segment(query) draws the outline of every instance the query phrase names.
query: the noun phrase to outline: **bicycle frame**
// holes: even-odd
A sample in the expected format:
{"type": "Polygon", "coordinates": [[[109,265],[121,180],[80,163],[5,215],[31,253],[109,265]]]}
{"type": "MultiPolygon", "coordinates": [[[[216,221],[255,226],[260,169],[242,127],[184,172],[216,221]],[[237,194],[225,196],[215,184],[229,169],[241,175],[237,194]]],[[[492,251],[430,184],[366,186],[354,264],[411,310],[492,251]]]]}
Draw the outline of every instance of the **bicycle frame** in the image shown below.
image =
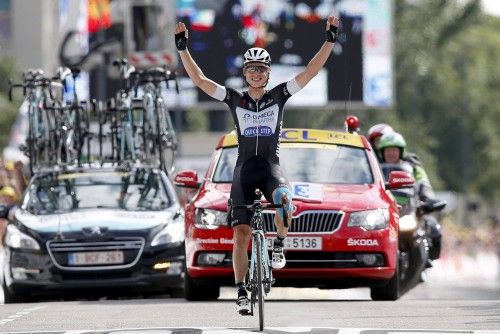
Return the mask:
{"type": "Polygon", "coordinates": [[[55,127],[52,123],[47,107],[48,102],[52,102],[51,86],[53,82],[49,79],[45,78],[42,71],[30,71],[23,74],[24,80],[24,84],[10,84],[9,97],[12,100],[12,95],[11,91],[13,87],[22,87],[24,96],[28,106],[28,130],[27,147],[25,153],[29,158],[30,173],[33,173],[34,169],[42,163],[50,163],[53,158],[49,151],[52,150],[55,144],[51,137],[55,131],[55,127]]]}
{"type": "Polygon", "coordinates": [[[233,206],[231,198],[228,201],[228,209],[230,213],[228,216],[228,226],[231,222],[233,209],[244,209],[253,211],[251,222],[252,232],[252,247],[250,263],[250,267],[248,273],[246,285],[247,290],[251,291],[251,304],[250,315],[254,316],[254,305],[258,300],[259,316],[259,327],[262,332],[264,325],[264,301],[265,297],[270,291],[271,287],[274,282],[265,235],[263,228],[263,209],[275,209],[282,208],[284,211],[284,224],[288,228],[288,215],[286,209],[286,203],[262,205],[261,200],[262,193],[257,188],[256,193],[257,198],[252,205],[239,205],[233,206]]]}
{"type": "Polygon", "coordinates": [[[76,151],[74,147],[75,139],[75,131],[74,126],[76,118],[76,111],[72,109],[68,108],[61,108],[60,116],[59,121],[61,125],[59,127],[61,133],[58,145],[57,158],[59,164],[63,163],[62,157],[62,153],[64,148],[65,158],[65,164],[71,164],[76,158],[76,151]]]}
{"type": "MultiPolygon", "coordinates": [[[[129,64],[126,59],[117,59],[113,62],[113,66],[117,67],[120,74],[121,88],[117,93],[116,98],[116,105],[112,99],[109,104],[108,111],[114,111],[116,114],[111,117],[114,129],[114,133],[112,130],[112,153],[114,159],[115,147],[117,148],[117,157],[120,162],[125,161],[128,154],[133,162],[136,160],[135,130],[133,110],[132,99],[130,92],[130,79],[132,74],[135,73],[135,67],[129,64]],[[118,128],[120,128],[120,132],[118,132],[118,128]],[[115,146],[115,138],[117,142],[115,146]]],[[[102,144],[100,144],[100,152],[102,152],[102,144]]],[[[100,134],[102,131],[101,124],[100,126],[100,134]]]]}
{"type": "Polygon", "coordinates": [[[142,119],[143,127],[143,133],[144,149],[146,153],[146,158],[149,159],[151,154],[155,150],[154,145],[154,140],[151,138],[147,138],[147,134],[152,134],[156,133],[156,127],[154,123],[155,117],[154,111],[155,107],[154,105],[155,95],[155,86],[151,83],[146,83],[143,87],[144,93],[142,103],[143,101],[143,121],[142,119]],[[153,144],[150,148],[149,144],[153,144]]]}
{"type": "Polygon", "coordinates": [[[127,92],[123,91],[118,93],[116,112],[122,113],[120,122],[121,124],[120,147],[119,159],[122,161],[126,159],[126,148],[130,154],[131,159],[135,161],[136,157],[135,149],[134,136],[135,132],[134,130],[132,104],[131,97],[127,92]]]}
{"type": "Polygon", "coordinates": [[[143,123],[143,133],[144,146],[149,158],[149,153],[157,151],[160,165],[160,167],[169,174],[173,172],[174,168],[174,163],[175,153],[177,149],[177,140],[171,119],[164,102],[162,95],[161,82],[163,81],[167,83],[169,79],[165,73],[158,79],[158,73],[153,72],[145,81],[142,86],[144,94],[143,99],[144,118],[143,123]],[[165,153],[166,148],[171,151],[171,163],[167,165],[167,160],[165,153]],[[153,138],[148,138],[147,134],[152,134],[153,138]],[[149,147],[149,143],[152,143],[152,147],[149,147]]]}

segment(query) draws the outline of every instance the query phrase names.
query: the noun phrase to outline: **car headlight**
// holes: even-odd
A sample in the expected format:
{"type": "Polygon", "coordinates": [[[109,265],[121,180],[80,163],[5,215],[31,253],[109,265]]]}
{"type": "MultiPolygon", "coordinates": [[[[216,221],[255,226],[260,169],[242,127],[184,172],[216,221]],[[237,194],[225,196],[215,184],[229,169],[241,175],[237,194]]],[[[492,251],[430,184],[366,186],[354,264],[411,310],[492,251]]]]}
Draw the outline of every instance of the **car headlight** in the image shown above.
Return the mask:
{"type": "Polygon", "coordinates": [[[6,245],[12,248],[20,249],[39,250],[41,249],[37,241],[27,234],[23,233],[17,228],[13,225],[8,225],[6,230],[5,241],[6,245]]]}
{"type": "Polygon", "coordinates": [[[365,229],[366,230],[373,230],[382,229],[386,227],[388,223],[389,215],[387,209],[374,209],[376,210],[371,210],[355,212],[351,213],[347,226],[353,227],[357,226],[365,229]]]}
{"type": "Polygon", "coordinates": [[[151,241],[151,246],[168,245],[176,245],[184,241],[185,236],[184,232],[185,232],[183,219],[183,215],[182,218],[173,220],[173,222],[167,224],[164,229],[163,229],[155,235],[151,241]]]}
{"type": "Polygon", "coordinates": [[[210,229],[215,229],[221,226],[225,226],[227,223],[227,213],[222,211],[207,209],[198,208],[196,212],[196,220],[195,225],[197,228],[210,229]]]}

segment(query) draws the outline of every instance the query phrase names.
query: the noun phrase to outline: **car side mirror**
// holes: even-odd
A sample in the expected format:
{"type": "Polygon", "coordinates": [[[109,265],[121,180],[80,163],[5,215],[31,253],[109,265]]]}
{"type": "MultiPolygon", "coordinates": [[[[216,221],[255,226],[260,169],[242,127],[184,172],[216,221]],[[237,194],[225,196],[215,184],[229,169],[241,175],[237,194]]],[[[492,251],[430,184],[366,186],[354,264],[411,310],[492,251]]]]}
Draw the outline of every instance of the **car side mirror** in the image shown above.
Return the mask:
{"type": "Polygon", "coordinates": [[[196,171],[192,170],[185,170],[180,172],[175,176],[174,180],[174,184],[179,187],[192,188],[199,188],[202,182],[198,182],[198,175],[196,171]]]}
{"type": "Polygon", "coordinates": [[[414,186],[415,182],[415,180],[413,176],[407,172],[401,171],[392,171],[389,175],[389,179],[387,183],[385,184],[386,188],[387,189],[392,190],[390,189],[395,189],[410,188],[414,186]]]}
{"type": "Polygon", "coordinates": [[[7,219],[8,217],[9,212],[9,208],[8,207],[4,205],[0,205],[0,218],[3,219],[7,219]]]}

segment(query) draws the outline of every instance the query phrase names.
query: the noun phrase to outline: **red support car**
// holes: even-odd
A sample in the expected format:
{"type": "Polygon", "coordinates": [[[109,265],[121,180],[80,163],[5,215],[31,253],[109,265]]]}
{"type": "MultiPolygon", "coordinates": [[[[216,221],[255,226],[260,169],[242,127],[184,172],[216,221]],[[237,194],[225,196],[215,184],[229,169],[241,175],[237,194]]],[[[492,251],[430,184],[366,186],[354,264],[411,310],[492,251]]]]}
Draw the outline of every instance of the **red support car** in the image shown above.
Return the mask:
{"type": "MultiPolygon", "coordinates": [[[[287,264],[284,269],[274,270],[275,286],[300,287],[315,287],[331,289],[357,287],[370,287],[372,298],[379,300],[394,300],[398,298],[398,209],[394,198],[388,190],[413,184],[413,177],[403,172],[393,172],[388,184],[384,183],[375,154],[365,137],[354,133],[307,129],[283,129],[281,134],[280,161],[283,172],[292,185],[294,210],[292,217],[292,224],[285,244],[287,264]]],[[[186,273],[185,278],[185,295],[187,300],[204,300],[218,298],[220,286],[234,284],[232,263],[233,231],[226,226],[226,211],[237,154],[236,133],[230,133],[221,138],[212,157],[204,179],[200,183],[195,171],[182,171],[176,175],[174,183],[179,186],[199,189],[185,206],[186,273]]],[[[264,214],[266,235],[270,245],[277,232],[273,222],[274,212],[269,211],[264,214]]]]}

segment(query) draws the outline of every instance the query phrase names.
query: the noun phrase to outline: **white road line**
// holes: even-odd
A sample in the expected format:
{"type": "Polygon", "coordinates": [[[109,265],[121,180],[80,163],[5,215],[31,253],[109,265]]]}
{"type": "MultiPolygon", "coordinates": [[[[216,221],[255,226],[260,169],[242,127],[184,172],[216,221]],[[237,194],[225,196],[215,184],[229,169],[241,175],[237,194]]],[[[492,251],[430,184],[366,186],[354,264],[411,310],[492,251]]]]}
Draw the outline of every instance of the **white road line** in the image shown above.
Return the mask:
{"type": "Polygon", "coordinates": [[[25,309],[22,311],[27,311],[29,312],[37,310],[44,308],[46,307],[44,306],[36,306],[38,307],[27,308],[29,309],[25,309]]]}
{"type": "MultiPolygon", "coordinates": [[[[334,333],[338,331],[338,334],[361,334],[372,331],[377,333],[392,334],[500,334],[500,330],[465,330],[433,329],[387,329],[379,328],[375,329],[365,328],[347,328],[319,327],[266,327],[263,331],[279,331],[283,333],[303,333],[305,334],[313,332],[318,333],[330,333],[334,333]],[[317,330],[323,330],[320,332],[317,330]]],[[[244,328],[190,327],[161,328],[157,327],[146,328],[122,328],[102,330],[61,330],[60,332],[66,334],[83,334],[100,333],[133,334],[139,334],[148,333],[152,334],[159,333],[163,334],[170,333],[174,333],[178,330],[186,329],[201,330],[205,334],[247,334],[256,332],[256,328],[244,328]]],[[[58,332],[58,330],[50,330],[52,331],[8,332],[13,334],[15,333],[32,334],[51,333],[58,332]]],[[[15,319],[1,319],[0,324],[6,321],[11,321],[15,319]]],[[[185,330],[183,333],[187,333],[185,330]]]]}
{"type": "Polygon", "coordinates": [[[23,316],[27,315],[32,312],[43,308],[46,306],[37,306],[39,307],[34,307],[25,309],[21,311],[18,311],[16,314],[10,315],[6,318],[2,319],[0,319],[0,325],[3,325],[9,322],[13,321],[22,317],[23,316]]]}
{"type": "Polygon", "coordinates": [[[209,329],[203,329],[203,333],[212,334],[250,334],[255,332],[251,331],[249,330],[251,329],[245,330],[241,329],[237,329],[217,328],[211,328],[209,329]]]}
{"type": "MultiPolygon", "coordinates": [[[[309,332],[313,329],[310,327],[288,327],[287,329],[286,327],[287,333],[300,333],[309,332]]],[[[283,330],[283,327],[265,327],[266,330],[276,330],[280,331],[283,330]]],[[[327,329],[332,329],[330,328],[324,328],[327,329]]]]}
{"type": "Polygon", "coordinates": [[[344,329],[339,329],[339,330],[338,334],[358,334],[362,332],[363,330],[367,330],[366,329],[358,328],[342,328],[344,329]]]}

